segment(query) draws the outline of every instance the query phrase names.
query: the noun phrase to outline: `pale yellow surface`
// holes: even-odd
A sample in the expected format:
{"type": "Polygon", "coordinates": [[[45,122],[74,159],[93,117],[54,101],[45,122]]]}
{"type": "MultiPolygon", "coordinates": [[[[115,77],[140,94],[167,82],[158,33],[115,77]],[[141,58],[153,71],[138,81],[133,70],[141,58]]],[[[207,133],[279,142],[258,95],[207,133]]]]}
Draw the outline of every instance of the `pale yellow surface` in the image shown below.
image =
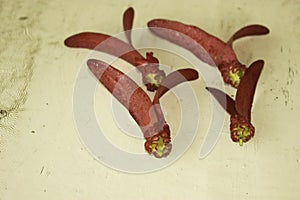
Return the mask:
{"type": "MultiPolygon", "coordinates": [[[[118,1],[112,0],[74,1],[0,0],[0,71],[1,75],[0,108],[10,110],[11,114],[0,122],[0,200],[25,199],[153,199],[205,199],[242,200],[250,199],[295,200],[300,198],[300,167],[299,98],[300,28],[300,0],[271,1],[224,1],[218,0],[202,1],[198,0],[178,1],[170,0],[164,1],[152,0],[118,1]],[[201,116],[203,123],[193,144],[181,158],[169,167],[152,173],[137,175],[118,172],[98,163],[88,152],[80,142],[73,119],[72,102],[72,95],[74,83],[81,64],[86,58],[88,51],[69,49],[63,45],[64,38],[72,34],[84,31],[102,32],[113,35],[121,32],[121,14],[129,6],[133,6],[137,12],[134,27],[145,27],[147,21],[153,18],[169,18],[196,25],[221,38],[227,40],[234,31],[247,24],[260,23],[269,27],[272,32],[268,36],[244,39],[238,42],[234,46],[241,61],[248,64],[259,58],[265,59],[265,67],[258,85],[253,112],[253,122],[256,128],[256,136],[242,148],[230,141],[227,123],[217,145],[207,158],[199,160],[199,151],[209,123],[210,105],[209,96],[200,83],[194,83],[200,85],[198,97],[203,99],[199,104],[205,116],[201,116]]],[[[134,152],[138,143],[132,143],[133,148],[127,149],[134,152]]],[[[124,144],[120,140],[115,140],[118,145],[131,146],[124,144]]]]}

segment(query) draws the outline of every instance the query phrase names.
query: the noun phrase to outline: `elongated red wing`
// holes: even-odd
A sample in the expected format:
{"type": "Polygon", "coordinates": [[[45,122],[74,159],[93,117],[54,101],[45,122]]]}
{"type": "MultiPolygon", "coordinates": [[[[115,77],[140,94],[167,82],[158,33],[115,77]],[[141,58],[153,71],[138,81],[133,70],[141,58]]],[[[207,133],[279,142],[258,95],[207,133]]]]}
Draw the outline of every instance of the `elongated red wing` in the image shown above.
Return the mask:
{"type": "Polygon", "coordinates": [[[235,101],[228,95],[222,91],[218,89],[214,88],[206,87],[206,88],[215,98],[224,109],[225,110],[227,111],[229,115],[233,116],[238,114],[235,107],[235,101]]]}
{"type": "Polygon", "coordinates": [[[159,99],[168,91],[172,88],[183,82],[190,81],[198,79],[198,73],[197,71],[193,69],[188,68],[186,69],[181,69],[173,72],[166,76],[157,90],[154,97],[153,102],[155,104],[159,104],[159,99]]]}
{"type": "Polygon", "coordinates": [[[251,116],[251,109],[253,101],[255,91],[257,83],[264,65],[264,61],[262,60],[258,60],[254,62],[253,62],[247,70],[240,83],[237,90],[236,97],[236,109],[238,113],[244,117],[250,122],[251,116]]]}
{"type": "Polygon", "coordinates": [[[178,45],[190,51],[201,60],[211,65],[217,65],[217,66],[228,63],[234,63],[238,62],[235,54],[232,48],[221,40],[214,36],[195,26],[191,25],[187,25],[180,22],[170,20],[162,19],[155,19],[148,22],[148,26],[151,31],[158,36],[178,45]]]}
{"type": "Polygon", "coordinates": [[[269,33],[269,29],[266,27],[262,25],[259,25],[255,24],[253,25],[249,25],[242,28],[235,32],[232,37],[228,40],[227,44],[231,46],[232,46],[232,43],[236,40],[243,37],[250,36],[260,35],[264,35],[269,33]]]}
{"type": "Polygon", "coordinates": [[[124,12],[123,17],[123,27],[124,31],[126,31],[125,33],[130,45],[132,46],[131,34],[131,30],[133,26],[134,14],[134,9],[131,7],[129,8],[124,12]]]}
{"type": "Polygon", "coordinates": [[[72,36],[71,36],[65,40],[65,45],[69,47],[76,48],[83,48],[100,51],[106,53],[113,55],[122,59],[135,66],[137,66],[136,60],[140,60],[145,58],[137,51],[133,48],[133,47],[119,39],[105,34],[89,32],[81,32],[83,33],[76,34],[72,36]]]}
{"type": "Polygon", "coordinates": [[[135,120],[139,126],[144,126],[148,125],[157,120],[153,119],[157,116],[150,116],[150,110],[152,106],[152,103],[148,95],[129,77],[124,74],[120,71],[104,62],[99,60],[91,59],[86,63],[95,76],[110,92],[119,102],[125,106],[135,120]]]}

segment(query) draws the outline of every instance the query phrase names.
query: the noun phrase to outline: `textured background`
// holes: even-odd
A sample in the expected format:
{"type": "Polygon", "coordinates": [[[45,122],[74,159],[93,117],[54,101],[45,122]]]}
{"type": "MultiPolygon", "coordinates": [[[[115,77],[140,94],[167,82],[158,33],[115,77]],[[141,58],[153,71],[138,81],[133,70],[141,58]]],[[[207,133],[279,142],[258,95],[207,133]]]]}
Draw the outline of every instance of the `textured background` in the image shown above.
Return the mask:
{"type": "MultiPolygon", "coordinates": [[[[132,199],[138,197],[146,199],[238,199],[299,199],[300,169],[299,124],[295,121],[299,116],[299,75],[298,71],[300,60],[300,0],[270,1],[226,1],[214,0],[206,1],[192,0],[177,2],[170,0],[160,1],[156,0],[148,1],[143,0],[127,1],[98,0],[88,1],[75,0],[71,1],[10,0],[0,0],[0,177],[0,199],[83,199],[99,198],[104,199],[132,199]],[[271,31],[269,36],[243,39],[236,43],[234,47],[241,62],[248,64],[259,58],[265,59],[266,64],[258,85],[253,112],[254,124],[257,130],[255,138],[241,148],[229,140],[228,125],[226,125],[217,145],[211,154],[203,160],[198,159],[200,145],[202,144],[209,120],[205,114],[209,115],[209,107],[203,110],[202,120],[203,124],[190,149],[176,162],[163,170],[143,175],[121,173],[100,164],[88,153],[79,140],[73,119],[72,102],[72,95],[74,83],[81,64],[86,58],[88,51],[67,49],[63,44],[64,39],[69,35],[83,31],[102,32],[113,35],[121,32],[121,14],[129,6],[133,6],[137,12],[134,27],[145,27],[147,21],[153,18],[168,18],[196,25],[221,38],[227,40],[234,31],[247,24],[260,23],[269,27],[271,31]]],[[[202,107],[209,104],[207,92],[200,90],[199,97],[205,99],[198,104],[202,107]]]]}

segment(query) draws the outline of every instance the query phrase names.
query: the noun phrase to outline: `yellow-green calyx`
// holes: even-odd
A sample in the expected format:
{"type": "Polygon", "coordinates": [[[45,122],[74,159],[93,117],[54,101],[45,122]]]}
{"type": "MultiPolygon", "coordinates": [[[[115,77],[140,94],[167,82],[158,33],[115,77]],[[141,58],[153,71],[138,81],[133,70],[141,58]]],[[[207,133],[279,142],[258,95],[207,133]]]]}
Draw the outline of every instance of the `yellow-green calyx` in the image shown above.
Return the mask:
{"type": "MultiPolygon", "coordinates": [[[[145,149],[148,153],[153,155],[157,158],[167,157],[166,156],[171,152],[172,148],[171,140],[170,135],[170,130],[168,125],[166,124],[163,125],[163,128],[161,128],[161,125],[157,125],[157,124],[153,127],[152,128],[154,129],[148,129],[151,131],[150,133],[154,132],[158,133],[154,135],[146,138],[146,142],[144,144],[145,149]],[[159,129],[161,129],[161,131],[156,131],[159,129]]],[[[148,131],[143,134],[148,135],[149,135],[148,131]]]]}
{"type": "Polygon", "coordinates": [[[255,131],[255,129],[252,124],[243,117],[241,116],[231,116],[230,121],[231,121],[230,126],[231,139],[235,142],[237,142],[242,146],[244,142],[245,143],[249,141],[254,135],[255,131]]]}
{"type": "Polygon", "coordinates": [[[218,67],[218,68],[222,75],[224,82],[231,85],[236,88],[237,88],[241,80],[245,73],[247,68],[246,69],[245,65],[240,64],[239,62],[234,61],[232,62],[221,64],[218,67]]]}
{"type": "Polygon", "coordinates": [[[154,73],[151,73],[147,74],[146,78],[148,83],[152,84],[153,85],[157,88],[159,87],[161,82],[163,79],[164,78],[160,75],[158,75],[154,73]]]}
{"type": "Polygon", "coordinates": [[[165,146],[166,146],[162,137],[160,135],[158,139],[158,140],[153,141],[151,145],[150,146],[151,149],[153,154],[157,154],[157,156],[162,157],[165,152],[165,146]]]}
{"type": "Polygon", "coordinates": [[[229,78],[233,85],[237,87],[238,86],[240,82],[242,77],[244,76],[244,72],[240,70],[229,70],[229,75],[228,73],[229,78]]]}
{"type": "Polygon", "coordinates": [[[234,129],[233,129],[235,132],[235,137],[237,137],[239,142],[240,146],[243,146],[243,144],[246,140],[246,138],[248,138],[250,134],[250,129],[247,127],[242,127],[239,123],[238,126],[234,129]]]}

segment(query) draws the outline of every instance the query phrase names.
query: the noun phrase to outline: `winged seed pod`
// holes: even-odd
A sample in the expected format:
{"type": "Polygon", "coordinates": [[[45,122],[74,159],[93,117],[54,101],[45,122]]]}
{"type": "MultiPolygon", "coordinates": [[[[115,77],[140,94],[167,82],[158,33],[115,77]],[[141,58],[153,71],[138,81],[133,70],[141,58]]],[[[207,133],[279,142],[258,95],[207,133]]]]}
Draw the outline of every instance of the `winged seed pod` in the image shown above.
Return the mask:
{"type": "Polygon", "coordinates": [[[230,96],[226,94],[222,91],[214,88],[206,88],[216,99],[218,101],[231,117],[230,118],[230,130],[231,138],[233,142],[238,142],[241,146],[248,141],[254,136],[255,130],[254,126],[251,123],[251,110],[255,91],[258,80],[260,75],[263,68],[264,62],[263,60],[258,60],[253,62],[250,66],[246,72],[239,85],[236,94],[236,100],[233,100],[230,96]]]}
{"type": "Polygon", "coordinates": [[[170,89],[183,82],[194,80],[198,78],[198,72],[192,69],[185,69],[172,72],[166,77],[157,91],[153,103],[147,94],[130,78],[118,70],[104,62],[99,60],[91,59],[86,63],[95,76],[111,93],[129,112],[140,128],[146,140],[144,145],[145,149],[149,154],[153,154],[154,156],[159,158],[167,156],[170,152],[172,147],[171,142],[170,128],[165,119],[161,109],[159,99],[170,89]]]}
{"type": "Polygon", "coordinates": [[[181,22],[163,19],[154,19],[148,22],[148,26],[151,31],[158,36],[182,47],[190,51],[201,60],[206,63],[210,65],[216,65],[221,73],[225,83],[229,84],[236,88],[237,88],[239,84],[247,69],[245,65],[239,62],[235,53],[232,47],[232,43],[236,40],[247,36],[262,35],[268,34],[269,32],[268,28],[264,26],[260,25],[249,25],[244,27],[240,29],[229,39],[227,43],[214,36],[195,26],[183,24],[181,22]]]}

